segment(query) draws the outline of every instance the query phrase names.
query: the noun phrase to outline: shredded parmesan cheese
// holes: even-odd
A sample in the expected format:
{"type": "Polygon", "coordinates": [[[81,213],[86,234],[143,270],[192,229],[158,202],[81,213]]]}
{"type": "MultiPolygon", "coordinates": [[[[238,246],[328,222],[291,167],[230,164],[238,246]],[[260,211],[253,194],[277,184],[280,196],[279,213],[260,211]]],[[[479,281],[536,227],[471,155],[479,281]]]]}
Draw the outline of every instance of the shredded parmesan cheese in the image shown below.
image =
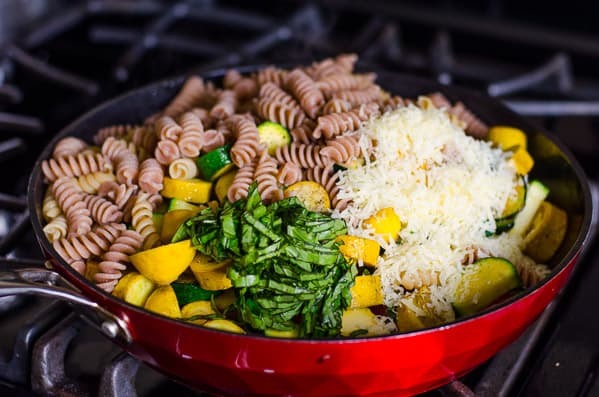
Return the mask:
{"type": "Polygon", "coordinates": [[[429,286],[433,306],[444,312],[452,298],[464,264],[476,257],[489,256],[503,257],[515,263],[521,261],[522,255],[518,246],[518,237],[505,233],[499,236],[486,237],[495,231],[495,219],[502,211],[516,181],[515,170],[508,160],[509,154],[492,147],[490,143],[470,137],[441,110],[431,107],[424,110],[412,105],[385,114],[364,124],[359,132],[361,149],[371,154],[363,166],[343,171],[340,176],[338,198],[353,200],[344,210],[333,215],[346,220],[352,235],[378,239],[386,252],[379,260],[377,271],[381,276],[386,306],[396,306],[401,303],[406,291],[429,286]],[[388,243],[374,235],[370,229],[362,227],[362,221],[385,207],[392,207],[400,218],[404,226],[400,233],[400,243],[388,243]]]}

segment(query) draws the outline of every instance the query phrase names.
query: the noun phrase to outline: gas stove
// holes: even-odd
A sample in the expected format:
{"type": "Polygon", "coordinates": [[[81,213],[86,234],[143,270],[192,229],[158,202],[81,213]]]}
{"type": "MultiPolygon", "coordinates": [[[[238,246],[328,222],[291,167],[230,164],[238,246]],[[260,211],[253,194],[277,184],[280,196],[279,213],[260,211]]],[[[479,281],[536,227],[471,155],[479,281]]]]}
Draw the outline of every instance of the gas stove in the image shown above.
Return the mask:
{"type": "MultiPolygon", "coordinates": [[[[591,66],[599,55],[593,10],[580,10],[577,27],[539,15],[533,18],[525,10],[500,1],[481,2],[476,8],[467,8],[460,2],[443,2],[424,8],[416,2],[393,2],[334,0],[307,3],[266,1],[249,7],[245,2],[204,0],[170,2],[151,0],[92,0],[77,2],[43,2],[29,13],[22,26],[0,34],[0,163],[5,173],[0,195],[0,271],[18,267],[45,266],[30,226],[25,199],[27,178],[41,149],[60,128],[97,104],[124,91],[167,77],[247,64],[302,63],[343,52],[358,52],[362,64],[385,70],[407,72],[433,79],[443,84],[457,84],[486,92],[559,136],[571,148],[591,179],[595,211],[599,194],[596,183],[599,157],[599,82],[591,66]]],[[[78,317],[67,304],[36,298],[0,298],[0,395],[113,396],[205,396],[168,378],[123,352],[78,317]]],[[[599,299],[599,246],[593,242],[597,216],[593,216],[593,232],[566,288],[522,337],[472,373],[426,396],[541,396],[598,395],[596,372],[599,368],[597,338],[599,323],[588,311],[589,303],[599,299]]]]}

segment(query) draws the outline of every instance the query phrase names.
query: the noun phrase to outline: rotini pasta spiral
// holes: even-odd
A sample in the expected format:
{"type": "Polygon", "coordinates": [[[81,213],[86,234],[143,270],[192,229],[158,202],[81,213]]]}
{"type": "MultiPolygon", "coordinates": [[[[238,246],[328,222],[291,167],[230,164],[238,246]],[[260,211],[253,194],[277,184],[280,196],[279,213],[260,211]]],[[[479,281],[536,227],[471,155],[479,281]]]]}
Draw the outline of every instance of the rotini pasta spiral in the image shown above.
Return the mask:
{"type": "Polygon", "coordinates": [[[342,164],[356,158],[360,157],[361,149],[358,143],[358,136],[342,136],[331,140],[326,140],[326,145],[320,152],[322,156],[326,156],[333,162],[342,164]]]}
{"type": "Polygon", "coordinates": [[[303,144],[291,143],[291,145],[278,147],[275,153],[275,157],[279,164],[289,163],[293,163],[303,168],[323,167],[331,163],[331,160],[321,154],[322,145],[318,144],[303,144]]]}
{"type": "Polygon", "coordinates": [[[259,97],[269,99],[275,102],[280,103],[290,108],[302,110],[301,106],[295,99],[274,83],[268,82],[260,87],[259,97]]]}
{"type": "Polygon", "coordinates": [[[288,72],[282,69],[277,68],[270,66],[256,72],[255,76],[255,80],[260,87],[268,82],[273,83],[280,87],[284,86],[286,80],[288,75],[288,72]]]}
{"type": "Polygon", "coordinates": [[[102,183],[110,181],[114,181],[117,179],[113,173],[101,172],[95,172],[88,174],[82,175],[77,178],[77,182],[82,191],[89,194],[95,194],[102,183]]]}
{"type": "Polygon", "coordinates": [[[204,108],[199,108],[197,107],[190,110],[190,112],[191,112],[197,116],[201,121],[204,129],[207,129],[212,127],[214,123],[214,119],[211,118],[209,110],[204,108]]]}
{"type": "Polygon", "coordinates": [[[169,166],[169,176],[174,179],[185,180],[195,178],[198,174],[198,169],[196,163],[192,159],[186,158],[182,158],[173,161],[169,166]]]}
{"type": "Polygon", "coordinates": [[[324,103],[325,99],[322,93],[314,81],[300,69],[294,69],[287,77],[287,82],[286,80],[287,87],[293,95],[299,102],[303,110],[312,118],[314,118],[324,103]]]}
{"type": "Polygon", "coordinates": [[[277,173],[277,181],[282,185],[289,186],[293,184],[302,180],[303,178],[303,173],[301,168],[297,165],[293,163],[284,163],[279,169],[277,173]]]}
{"type": "Polygon", "coordinates": [[[118,154],[114,160],[116,177],[118,182],[123,183],[130,185],[134,183],[137,179],[138,174],[139,170],[139,160],[137,155],[126,149],[118,154]]]}
{"type": "Polygon", "coordinates": [[[158,142],[155,150],[154,155],[156,159],[160,164],[165,165],[169,165],[173,161],[181,157],[181,154],[178,145],[174,141],[168,140],[162,140],[158,142]]]}
{"type": "Polygon", "coordinates": [[[187,79],[180,91],[167,106],[164,110],[163,114],[173,118],[192,108],[201,104],[205,91],[205,86],[203,80],[199,77],[193,76],[187,79]]]}
{"type": "Polygon", "coordinates": [[[223,78],[223,87],[226,89],[233,89],[233,88],[243,77],[240,72],[235,69],[228,69],[223,78]]]}
{"type": "Polygon", "coordinates": [[[313,63],[314,64],[305,70],[313,79],[318,80],[331,75],[350,74],[353,72],[354,65],[358,58],[356,54],[341,54],[334,59],[328,58],[319,62],[313,63]]]}
{"type": "Polygon", "coordinates": [[[201,152],[205,153],[222,146],[225,144],[225,136],[219,131],[214,129],[210,129],[205,131],[203,135],[203,146],[201,152]]]}
{"type": "Polygon", "coordinates": [[[256,111],[258,115],[264,119],[278,123],[289,129],[292,129],[299,126],[304,121],[305,117],[303,110],[291,107],[267,98],[261,98],[256,105],[256,111]]]}
{"type": "Polygon", "coordinates": [[[337,185],[337,181],[339,180],[339,176],[338,172],[334,171],[331,164],[325,167],[317,167],[311,168],[306,171],[306,179],[316,182],[322,185],[329,195],[332,208],[341,211],[346,208],[350,201],[350,200],[338,198],[339,188],[337,185]]]}
{"type": "Polygon", "coordinates": [[[99,227],[94,230],[87,233],[59,239],[53,242],[53,248],[56,250],[60,257],[70,264],[78,260],[86,259],[92,256],[99,256],[109,248],[112,243],[125,228],[124,224],[110,224],[99,227]]]}
{"type": "Polygon", "coordinates": [[[361,89],[357,89],[338,91],[333,93],[332,98],[340,99],[346,101],[353,107],[372,102],[376,102],[382,98],[382,94],[380,88],[377,86],[372,86],[367,88],[361,89]]]}
{"type": "Polygon", "coordinates": [[[332,98],[323,106],[322,113],[324,115],[335,113],[339,113],[346,112],[352,109],[352,105],[347,101],[342,99],[336,98],[332,98]]]}
{"type": "Polygon", "coordinates": [[[235,69],[228,70],[223,79],[223,84],[224,88],[233,90],[239,100],[243,100],[251,98],[255,96],[257,92],[258,88],[256,81],[250,78],[244,77],[235,69]]]}
{"type": "Polygon", "coordinates": [[[237,97],[234,91],[230,90],[222,90],[218,95],[217,103],[213,107],[210,112],[210,116],[215,119],[221,120],[232,116],[235,112],[237,105],[237,97]]]}
{"type": "Polygon", "coordinates": [[[325,96],[331,96],[336,92],[342,91],[363,89],[371,86],[376,79],[376,74],[372,73],[366,74],[336,74],[330,75],[316,82],[317,87],[322,91],[325,96]]]}
{"type": "Polygon", "coordinates": [[[153,153],[156,147],[158,139],[153,126],[137,126],[132,131],[131,138],[131,142],[140,148],[144,149],[146,153],[153,153]]]}
{"type": "Polygon", "coordinates": [[[176,142],[178,141],[183,132],[183,130],[179,124],[172,118],[168,116],[163,116],[158,118],[154,124],[154,128],[160,140],[170,140],[176,142]]]}
{"type": "Polygon", "coordinates": [[[406,290],[412,291],[412,290],[436,284],[438,281],[438,273],[430,269],[411,269],[407,270],[400,271],[397,281],[399,285],[400,285],[406,290]]]}
{"type": "MultiPolygon", "coordinates": [[[[429,99],[433,106],[437,108],[444,108],[450,114],[465,124],[465,131],[470,135],[480,139],[485,139],[488,133],[488,126],[467,109],[461,101],[452,106],[451,103],[443,94],[437,92],[424,97],[429,99]]],[[[423,98],[419,98],[419,101],[422,102],[423,98]]]]}
{"type": "Polygon", "coordinates": [[[131,222],[134,229],[144,237],[144,241],[143,246],[145,250],[153,247],[159,242],[159,236],[156,230],[152,217],[153,206],[149,200],[150,196],[148,193],[142,192],[137,195],[131,211],[131,222]]]}
{"type": "Polygon", "coordinates": [[[319,117],[318,120],[317,125],[311,135],[315,138],[319,138],[323,136],[328,139],[346,132],[353,131],[359,128],[361,123],[376,115],[380,114],[378,104],[374,103],[369,103],[347,112],[331,114],[319,117]]]}
{"type": "Polygon", "coordinates": [[[532,259],[526,256],[522,256],[521,260],[515,262],[515,266],[520,276],[522,283],[525,287],[529,287],[534,285],[542,280],[547,277],[551,270],[547,266],[543,264],[539,264],[535,263],[532,259]]]}
{"type": "Polygon", "coordinates": [[[280,200],[283,198],[283,193],[277,182],[276,176],[278,171],[276,162],[265,149],[259,156],[254,174],[254,178],[257,182],[257,188],[263,201],[267,203],[280,200]]]}
{"type": "Polygon", "coordinates": [[[228,190],[227,195],[228,200],[231,202],[247,197],[249,186],[254,180],[254,174],[257,164],[257,159],[255,159],[245,165],[238,170],[231,185],[228,190]]]}
{"type": "Polygon", "coordinates": [[[313,120],[306,118],[300,125],[290,131],[290,133],[293,139],[293,142],[307,144],[313,143],[312,134],[313,131],[316,126],[316,124],[313,120]]]}
{"type": "Polygon", "coordinates": [[[69,156],[69,155],[73,156],[88,148],[88,144],[82,140],[78,138],[74,137],[65,137],[58,141],[54,149],[52,157],[56,159],[63,157],[69,156]]]}
{"type": "Polygon", "coordinates": [[[241,168],[246,164],[253,160],[257,155],[260,144],[258,130],[255,123],[242,116],[233,116],[228,119],[230,122],[237,138],[230,151],[231,158],[234,164],[241,168]]]}
{"type": "Polygon", "coordinates": [[[131,125],[115,125],[100,129],[95,135],[93,139],[95,144],[102,145],[107,138],[112,137],[119,139],[126,138],[129,134],[135,127],[131,125]]]}
{"type": "Polygon", "coordinates": [[[74,177],[99,171],[104,172],[111,171],[111,164],[105,160],[104,156],[98,153],[80,153],[76,155],[70,155],[56,159],[44,160],[41,165],[43,174],[47,181],[53,182],[62,177],[74,177]]]}
{"type": "Polygon", "coordinates": [[[43,199],[42,206],[42,212],[44,219],[48,222],[60,215],[62,212],[52,192],[52,187],[50,186],[46,191],[43,199]]]}
{"type": "Polygon", "coordinates": [[[83,196],[83,201],[90,213],[93,220],[101,225],[119,222],[122,220],[123,214],[116,205],[105,199],[99,196],[87,194],[83,196]]]}
{"type": "Polygon", "coordinates": [[[62,177],[52,184],[53,193],[59,206],[65,215],[67,220],[69,235],[84,234],[91,230],[92,220],[90,212],[83,201],[83,194],[75,179],[70,177],[62,177]]]}
{"type": "Polygon", "coordinates": [[[138,184],[141,189],[146,192],[151,194],[155,194],[159,192],[163,188],[163,184],[164,172],[161,165],[153,158],[148,158],[141,163],[139,171],[138,180],[138,184]]]}
{"type": "Polygon", "coordinates": [[[123,271],[127,270],[127,264],[130,263],[129,256],[134,254],[140,250],[144,241],[144,237],[134,230],[123,230],[102,256],[102,260],[98,265],[99,271],[94,275],[94,279],[98,286],[107,292],[112,292],[118,281],[122,276],[123,271]]]}
{"type": "Polygon", "coordinates": [[[66,219],[64,215],[60,214],[52,219],[43,227],[43,232],[51,244],[58,240],[67,236],[67,223],[66,219]]]}
{"type": "Polygon", "coordinates": [[[101,197],[106,197],[116,204],[119,209],[124,211],[125,206],[138,191],[138,187],[134,185],[119,184],[115,182],[106,182],[102,183],[98,189],[98,195],[101,197]]]}
{"type": "Polygon", "coordinates": [[[193,158],[199,155],[203,145],[203,135],[204,130],[201,119],[192,112],[186,112],[180,116],[179,121],[182,128],[183,132],[178,142],[178,146],[181,153],[184,157],[193,158]]]}

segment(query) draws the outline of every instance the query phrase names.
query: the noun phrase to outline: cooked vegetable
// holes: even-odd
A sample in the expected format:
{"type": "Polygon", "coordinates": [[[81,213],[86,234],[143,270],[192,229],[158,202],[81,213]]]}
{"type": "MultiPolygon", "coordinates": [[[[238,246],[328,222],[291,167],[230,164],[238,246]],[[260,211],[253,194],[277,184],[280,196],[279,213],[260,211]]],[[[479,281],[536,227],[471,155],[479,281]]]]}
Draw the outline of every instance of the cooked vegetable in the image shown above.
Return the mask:
{"type": "Polygon", "coordinates": [[[175,293],[170,285],[166,285],[158,288],[152,292],[145,302],[144,308],[148,310],[168,317],[177,318],[181,318],[181,313],[175,293]]]}
{"type": "Polygon", "coordinates": [[[384,240],[388,242],[395,241],[399,238],[399,233],[402,228],[401,220],[391,206],[380,210],[370,217],[365,220],[363,224],[373,229],[375,233],[382,236],[384,240]]]}
{"type": "Polygon", "coordinates": [[[275,154],[277,148],[283,146],[289,145],[291,142],[291,136],[286,128],[280,124],[270,121],[265,121],[258,125],[259,136],[260,138],[260,142],[265,144],[268,152],[271,156],[275,154]]]}
{"type": "Polygon", "coordinates": [[[526,198],[527,185],[523,177],[516,186],[513,195],[508,198],[504,209],[500,218],[495,219],[496,225],[495,234],[497,235],[509,231],[514,225],[516,215],[521,211],[525,204],[526,198]]]}
{"type": "Polygon", "coordinates": [[[194,203],[205,203],[209,201],[212,184],[208,182],[198,179],[180,180],[164,177],[164,182],[163,180],[164,187],[161,193],[164,197],[177,199],[194,203]]]}
{"type": "Polygon", "coordinates": [[[236,171],[230,171],[220,177],[216,182],[214,188],[215,194],[220,204],[223,204],[226,200],[229,188],[232,184],[236,174],[236,171]]]}
{"type": "Polygon", "coordinates": [[[212,316],[216,313],[212,306],[211,302],[206,300],[202,300],[189,303],[182,307],[181,312],[181,317],[187,321],[191,322],[195,324],[202,325],[209,321],[211,316],[212,316]]]}
{"type": "Polygon", "coordinates": [[[299,200],[308,210],[316,212],[325,212],[330,210],[330,198],[325,188],[321,184],[310,181],[301,181],[290,186],[285,190],[284,194],[286,198],[293,197],[297,197],[299,200]]]}
{"type": "Polygon", "coordinates": [[[229,289],[221,292],[221,291],[216,292],[212,291],[216,295],[214,299],[214,303],[216,307],[220,312],[225,310],[235,303],[236,299],[235,293],[233,288],[229,289]]]}
{"type": "Polygon", "coordinates": [[[504,150],[510,150],[514,148],[520,148],[527,149],[527,137],[525,133],[521,130],[517,128],[505,126],[495,126],[490,128],[488,134],[488,139],[496,144],[504,150]]]}
{"type": "Polygon", "coordinates": [[[270,337],[281,338],[296,338],[299,336],[299,332],[297,327],[289,330],[282,330],[266,329],[264,332],[265,335],[270,337]]]}
{"type": "Polygon", "coordinates": [[[164,285],[169,284],[177,279],[182,272],[189,266],[195,255],[195,250],[189,240],[185,240],[180,242],[161,246],[151,249],[139,252],[129,257],[131,262],[136,269],[147,278],[159,285],[164,285]]]}
{"type": "Polygon", "coordinates": [[[448,313],[444,316],[436,311],[431,300],[430,291],[426,286],[417,291],[410,294],[410,298],[396,309],[396,320],[398,328],[401,332],[406,332],[424,328],[431,327],[445,323],[449,314],[453,320],[453,312],[448,313]]]}
{"type": "Polygon", "coordinates": [[[221,319],[217,319],[215,320],[210,320],[203,324],[204,327],[224,331],[241,334],[246,334],[245,330],[233,322],[229,320],[221,319]]]}
{"type": "Polygon", "coordinates": [[[113,295],[122,299],[129,303],[139,306],[143,306],[150,294],[154,290],[155,285],[151,280],[136,272],[131,272],[121,278],[113,291],[113,295]]]}
{"type": "Polygon", "coordinates": [[[391,333],[394,327],[390,326],[392,322],[388,319],[386,320],[378,317],[367,308],[359,308],[357,309],[351,309],[347,310],[343,313],[341,335],[346,336],[352,336],[356,337],[363,336],[372,336],[387,335],[391,333]]]}
{"type": "Polygon", "coordinates": [[[352,299],[350,308],[362,308],[384,304],[383,299],[381,280],[379,275],[362,275],[356,277],[354,284],[351,289],[352,299]]]}
{"type": "Polygon", "coordinates": [[[85,273],[84,277],[88,280],[94,280],[94,275],[99,271],[98,262],[92,260],[88,260],[86,264],[85,273]]]}
{"type": "Polygon", "coordinates": [[[243,323],[256,330],[291,330],[298,326],[294,320],[301,318],[298,336],[329,336],[338,335],[341,327],[342,310],[349,306],[351,299],[350,289],[356,273],[355,266],[347,264],[334,239],[347,232],[345,222],[305,209],[295,196],[266,206],[262,204],[255,183],[250,186],[247,199],[226,204],[215,212],[204,210],[183,224],[176,234],[173,240],[190,238],[198,251],[211,257],[215,263],[230,259],[232,263],[228,271],[228,275],[238,294],[235,306],[243,323]]]}
{"type": "Polygon", "coordinates": [[[164,220],[164,214],[160,213],[153,213],[152,216],[152,220],[157,231],[161,231],[164,220]]]}
{"type": "Polygon", "coordinates": [[[231,260],[215,261],[209,256],[198,253],[190,265],[191,270],[201,287],[206,290],[211,291],[225,290],[232,287],[232,283],[227,274],[228,269],[231,264],[231,260]]]}
{"type": "Polygon", "coordinates": [[[565,211],[545,201],[544,200],[536,212],[524,236],[525,253],[537,262],[544,263],[552,258],[564,239],[567,227],[567,215],[565,211]]]}
{"type": "Polygon", "coordinates": [[[185,283],[175,282],[171,284],[171,285],[177,297],[180,306],[184,306],[196,301],[210,300],[214,295],[218,294],[218,292],[210,291],[206,290],[195,284],[191,283],[185,283]]]}
{"type": "Polygon", "coordinates": [[[526,149],[520,147],[515,151],[510,160],[514,164],[516,171],[519,175],[525,175],[530,172],[534,165],[534,161],[533,159],[526,149]]]}
{"type": "Polygon", "coordinates": [[[230,145],[225,145],[215,149],[199,157],[196,161],[200,175],[204,180],[211,181],[215,180],[229,171],[234,167],[234,165],[229,154],[230,145]]]}
{"type": "Polygon", "coordinates": [[[549,189],[538,180],[533,180],[528,186],[524,207],[522,209],[516,216],[514,221],[514,225],[510,232],[523,236],[524,233],[529,226],[536,212],[549,193],[549,189]]]}
{"type": "Polygon", "coordinates": [[[196,211],[196,212],[202,209],[202,207],[197,205],[192,204],[186,201],[175,198],[173,198],[169,200],[169,205],[168,203],[167,211],[181,210],[196,211]]]}
{"type": "Polygon", "coordinates": [[[162,227],[160,230],[160,235],[161,241],[166,242],[170,242],[175,233],[182,223],[196,214],[199,210],[178,209],[174,209],[176,210],[171,210],[165,214],[162,227]]]}
{"type": "Polygon", "coordinates": [[[502,296],[512,290],[521,286],[521,281],[518,272],[512,263],[505,259],[501,258],[490,257],[481,259],[466,267],[465,271],[460,280],[456,289],[456,294],[453,306],[457,314],[463,316],[473,314],[485,308],[502,296]]]}
{"type": "Polygon", "coordinates": [[[347,259],[362,260],[364,264],[376,266],[380,250],[380,246],[379,243],[373,240],[355,236],[342,235],[338,237],[337,240],[343,243],[339,247],[339,249],[347,259]]]}

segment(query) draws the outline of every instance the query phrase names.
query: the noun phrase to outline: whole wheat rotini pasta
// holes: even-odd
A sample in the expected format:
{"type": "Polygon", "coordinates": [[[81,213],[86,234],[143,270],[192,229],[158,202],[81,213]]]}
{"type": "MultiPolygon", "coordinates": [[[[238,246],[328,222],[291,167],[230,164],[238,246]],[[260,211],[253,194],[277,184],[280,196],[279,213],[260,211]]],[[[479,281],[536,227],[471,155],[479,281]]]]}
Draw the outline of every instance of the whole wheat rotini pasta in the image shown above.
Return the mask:
{"type": "Polygon", "coordinates": [[[213,107],[210,112],[210,116],[215,119],[221,120],[231,116],[235,114],[235,110],[237,106],[237,97],[234,91],[230,90],[222,90],[218,95],[217,103],[213,107]]]}
{"type": "Polygon", "coordinates": [[[44,160],[41,165],[43,174],[47,181],[52,182],[56,181],[57,179],[65,176],[74,177],[99,171],[104,172],[111,170],[111,166],[102,155],[98,153],[94,154],[90,153],[80,153],[76,155],[70,155],[56,159],[44,160]]]}
{"type": "Polygon", "coordinates": [[[53,193],[59,206],[65,215],[67,220],[69,235],[84,234],[90,231],[93,223],[90,212],[83,201],[83,194],[75,179],[70,177],[62,177],[54,182],[52,186],[53,193]]]}
{"type": "Polygon", "coordinates": [[[286,82],[287,87],[300,104],[302,108],[311,118],[315,117],[324,103],[325,99],[322,93],[314,81],[300,69],[296,69],[288,75],[286,82]]]}
{"type": "Polygon", "coordinates": [[[323,146],[319,144],[301,144],[291,143],[291,145],[287,146],[278,147],[275,153],[275,157],[279,164],[282,164],[290,162],[295,164],[302,168],[324,167],[332,162],[329,158],[322,155],[321,150],[323,146]]]}
{"type": "Polygon", "coordinates": [[[303,110],[291,107],[284,104],[268,98],[261,98],[256,105],[256,111],[258,115],[264,119],[276,122],[289,129],[295,128],[302,124],[305,118],[303,110]]]}
{"type": "Polygon", "coordinates": [[[163,184],[164,172],[161,165],[153,158],[148,158],[142,162],[139,169],[138,180],[138,184],[141,189],[146,192],[151,194],[155,194],[159,192],[163,188],[163,184]]]}
{"type": "Polygon", "coordinates": [[[174,141],[168,140],[162,140],[158,142],[155,150],[154,155],[156,159],[160,164],[165,165],[169,165],[173,161],[181,157],[181,154],[178,145],[174,141]]]}
{"type": "Polygon", "coordinates": [[[57,240],[53,242],[53,247],[64,260],[70,264],[77,260],[86,259],[92,256],[99,256],[108,249],[110,245],[118,236],[125,229],[125,225],[121,224],[110,224],[99,227],[85,234],[81,234],[57,240]]]}
{"type": "Polygon", "coordinates": [[[135,127],[131,125],[115,125],[100,129],[95,135],[93,139],[96,145],[102,145],[108,137],[113,137],[119,139],[127,137],[129,134],[135,127]]]}
{"type": "Polygon", "coordinates": [[[213,129],[204,131],[203,140],[202,152],[205,153],[215,149],[222,146],[226,143],[225,137],[220,131],[213,129]]]}
{"type": "Polygon", "coordinates": [[[333,162],[342,164],[347,162],[352,159],[360,157],[361,149],[358,143],[358,136],[341,136],[334,139],[326,141],[326,146],[320,150],[320,154],[329,158],[333,162]]]}
{"type": "Polygon", "coordinates": [[[306,68],[306,71],[313,79],[318,80],[331,75],[348,74],[353,72],[354,65],[357,60],[357,54],[341,54],[333,59],[331,57],[318,62],[313,63],[310,67],[306,68]]]}
{"type": "Polygon", "coordinates": [[[293,139],[293,142],[307,144],[313,143],[312,134],[313,131],[316,126],[316,122],[310,119],[306,118],[300,125],[289,131],[293,139]]]}
{"type": "Polygon", "coordinates": [[[279,167],[277,174],[277,181],[282,185],[288,186],[300,181],[303,179],[303,173],[301,168],[296,164],[288,162],[279,167]]]}
{"type": "Polygon", "coordinates": [[[195,75],[187,79],[179,93],[178,93],[164,110],[163,114],[170,117],[177,117],[182,113],[192,108],[201,104],[205,90],[205,86],[203,80],[195,75]]]}
{"type": "Polygon", "coordinates": [[[352,109],[353,106],[347,101],[342,99],[336,98],[332,98],[327,101],[323,107],[322,112],[323,115],[346,112],[352,109]]]}
{"type": "Polygon", "coordinates": [[[332,169],[332,164],[324,167],[317,167],[309,168],[306,172],[306,179],[321,184],[327,192],[331,201],[331,207],[340,211],[347,207],[349,200],[344,199],[340,199],[337,197],[339,190],[337,183],[339,177],[338,173],[332,169]]]}
{"type": "Polygon", "coordinates": [[[229,201],[232,202],[247,197],[249,185],[253,182],[254,178],[254,174],[257,164],[257,160],[256,158],[239,169],[236,174],[231,185],[228,190],[227,195],[229,201]]]}
{"type": "Polygon", "coordinates": [[[163,116],[158,118],[154,124],[154,128],[160,140],[170,140],[176,142],[178,141],[183,132],[183,130],[179,124],[172,118],[168,116],[163,116]]]}
{"type": "Polygon", "coordinates": [[[140,250],[144,241],[144,237],[134,230],[123,230],[102,256],[102,260],[98,265],[99,271],[94,275],[94,279],[98,286],[107,292],[112,292],[118,281],[122,276],[123,272],[127,269],[127,264],[130,263],[129,256],[134,254],[140,250]]]}
{"type": "Polygon", "coordinates": [[[186,112],[180,116],[179,121],[183,131],[179,139],[178,144],[179,149],[182,155],[189,158],[197,157],[199,155],[203,145],[203,135],[204,130],[201,119],[192,112],[186,112]]]}
{"type": "Polygon", "coordinates": [[[234,164],[241,168],[246,164],[253,160],[257,155],[260,144],[258,130],[255,123],[242,116],[235,116],[228,119],[237,138],[230,151],[231,158],[234,164]]]}
{"type": "Polygon", "coordinates": [[[257,187],[263,201],[268,202],[277,201],[283,199],[283,193],[278,184],[276,176],[278,171],[277,166],[277,162],[270,156],[265,149],[259,156],[254,174],[253,179],[257,181],[257,187]]]}
{"type": "Polygon", "coordinates": [[[116,204],[119,209],[124,210],[125,206],[138,191],[138,187],[134,185],[119,184],[115,182],[106,182],[102,183],[98,189],[98,195],[101,197],[106,197],[116,204]]]}
{"type": "Polygon", "coordinates": [[[288,71],[270,66],[255,72],[255,80],[260,87],[268,82],[276,84],[278,86],[282,87],[287,79],[288,71]]]}
{"type": "Polygon", "coordinates": [[[154,152],[158,139],[153,126],[149,125],[150,126],[139,126],[132,129],[131,138],[131,142],[140,148],[143,148],[147,154],[154,152]]]}
{"type": "Polygon", "coordinates": [[[174,179],[185,180],[195,178],[198,174],[198,169],[196,163],[192,159],[186,158],[182,158],[173,161],[169,166],[168,172],[170,177],[174,179]]]}
{"type": "Polygon", "coordinates": [[[341,134],[358,129],[362,123],[370,118],[379,114],[379,106],[375,103],[371,103],[344,113],[337,113],[319,117],[317,125],[311,135],[315,138],[319,138],[323,136],[328,139],[341,134]]]}
{"type": "Polygon", "coordinates": [[[87,194],[83,196],[83,201],[90,213],[93,220],[100,225],[119,222],[122,220],[123,214],[116,205],[105,199],[99,196],[87,194]]]}
{"type": "Polygon", "coordinates": [[[372,85],[377,75],[373,73],[368,74],[359,75],[343,74],[336,74],[328,76],[316,82],[317,87],[322,91],[325,96],[332,97],[335,93],[340,91],[364,89],[372,85]]]}
{"type": "Polygon", "coordinates": [[[378,101],[378,100],[382,99],[381,89],[377,86],[372,86],[367,88],[361,89],[354,89],[338,91],[332,94],[332,98],[340,99],[345,101],[349,103],[352,107],[356,107],[360,105],[378,101]]]}
{"type": "Polygon", "coordinates": [[[292,96],[288,94],[276,84],[269,82],[267,82],[260,88],[259,97],[263,99],[269,99],[275,102],[280,103],[290,108],[293,108],[303,112],[300,105],[292,96]]]}
{"type": "Polygon", "coordinates": [[[65,157],[71,155],[76,155],[86,149],[89,145],[84,141],[78,138],[74,137],[65,137],[58,141],[54,149],[52,157],[56,159],[58,158],[65,157]]]}

